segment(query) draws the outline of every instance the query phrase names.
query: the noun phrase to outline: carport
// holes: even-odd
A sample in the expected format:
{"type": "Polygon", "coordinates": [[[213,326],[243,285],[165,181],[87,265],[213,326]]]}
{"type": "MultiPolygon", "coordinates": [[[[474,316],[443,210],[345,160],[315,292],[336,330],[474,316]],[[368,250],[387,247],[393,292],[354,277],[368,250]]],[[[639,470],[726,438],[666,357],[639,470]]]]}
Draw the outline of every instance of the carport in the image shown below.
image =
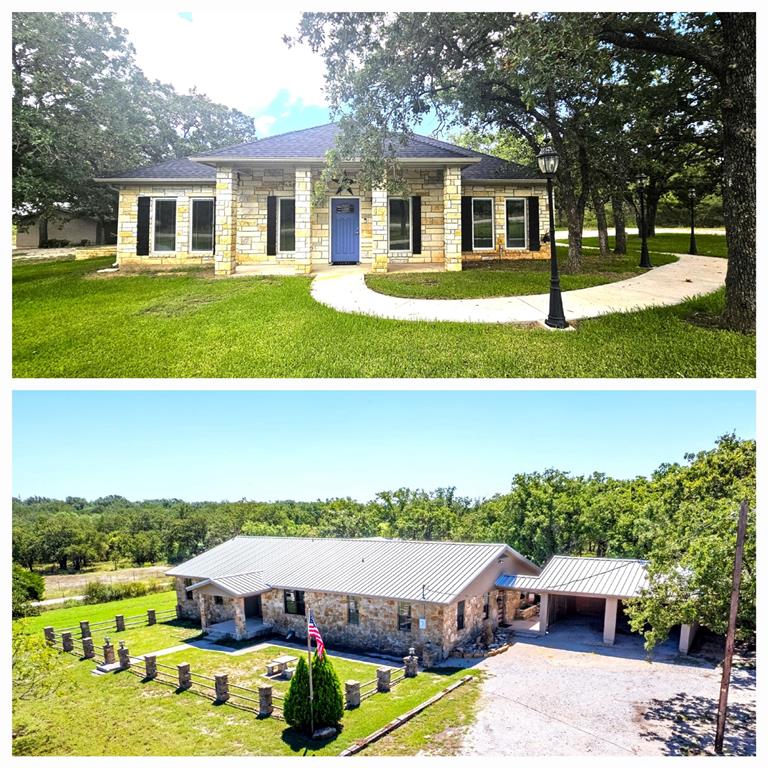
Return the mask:
{"type": "MultiPolygon", "coordinates": [[[[554,556],[546,565],[539,576],[503,575],[496,582],[497,588],[540,595],[539,622],[539,634],[545,634],[550,624],[565,615],[580,614],[603,615],[603,644],[614,645],[620,601],[635,597],[648,585],[646,566],[648,561],[633,559],[554,556]]],[[[695,625],[681,626],[679,650],[684,654],[689,651],[696,629],[695,625]]]]}

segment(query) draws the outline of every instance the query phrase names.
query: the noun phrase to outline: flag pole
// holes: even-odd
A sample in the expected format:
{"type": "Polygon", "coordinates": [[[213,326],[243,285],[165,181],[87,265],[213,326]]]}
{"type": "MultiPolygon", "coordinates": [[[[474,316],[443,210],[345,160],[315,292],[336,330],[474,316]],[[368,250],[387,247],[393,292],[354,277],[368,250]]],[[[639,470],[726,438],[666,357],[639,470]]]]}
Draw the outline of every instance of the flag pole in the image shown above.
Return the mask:
{"type": "Polygon", "coordinates": [[[311,615],[311,607],[307,615],[307,652],[309,671],[309,697],[311,726],[311,732],[314,733],[313,693],[313,677],[311,651],[311,639],[309,630],[309,626],[311,615]]]}

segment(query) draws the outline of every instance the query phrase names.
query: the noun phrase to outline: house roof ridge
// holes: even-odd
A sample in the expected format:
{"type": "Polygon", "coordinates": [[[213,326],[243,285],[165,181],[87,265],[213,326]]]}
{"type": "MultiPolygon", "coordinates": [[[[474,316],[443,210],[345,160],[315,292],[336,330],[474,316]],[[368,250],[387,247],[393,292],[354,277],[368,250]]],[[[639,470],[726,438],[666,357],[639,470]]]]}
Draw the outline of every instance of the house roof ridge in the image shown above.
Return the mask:
{"type": "Polygon", "coordinates": [[[371,542],[417,544],[467,545],[493,547],[505,547],[510,546],[503,542],[485,542],[415,539],[406,539],[383,537],[342,537],[306,536],[267,535],[239,534],[232,538],[271,539],[281,539],[294,541],[301,540],[326,541],[371,542]]]}
{"type": "Polygon", "coordinates": [[[273,135],[255,139],[255,140],[229,145],[217,147],[188,157],[187,159],[191,159],[196,156],[202,157],[215,155],[218,152],[249,146],[255,144],[262,144],[271,140],[309,131],[325,128],[337,124],[330,120],[329,122],[318,125],[310,126],[300,129],[296,129],[273,135]]]}

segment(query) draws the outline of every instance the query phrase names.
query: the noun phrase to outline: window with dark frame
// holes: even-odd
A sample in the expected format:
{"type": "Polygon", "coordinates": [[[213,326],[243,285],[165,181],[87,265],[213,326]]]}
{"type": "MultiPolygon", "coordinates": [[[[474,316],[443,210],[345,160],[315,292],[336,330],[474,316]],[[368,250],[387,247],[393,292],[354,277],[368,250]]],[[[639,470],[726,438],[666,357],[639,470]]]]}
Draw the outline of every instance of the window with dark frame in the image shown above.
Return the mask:
{"type": "Polygon", "coordinates": [[[224,601],[223,597],[215,594],[214,599],[214,603],[217,605],[223,605],[224,601]]]}
{"type": "Polygon", "coordinates": [[[190,588],[193,584],[193,580],[189,578],[185,578],[183,581],[183,585],[185,589],[185,594],[186,600],[190,601],[193,600],[193,596],[190,591],[190,588]]]}
{"type": "Polygon", "coordinates": [[[412,613],[411,604],[406,602],[398,602],[398,631],[410,632],[412,627],[412,613]]]}
{"type": "Polygon", "coordinates": [[[460,630],[464,629],[465,623],[465,600],[460,600],[457,605],[457,630],[460,630]]]}
{"type": "Polygon", "coordinates": [[[406,251],[411,249],[411,202],[409,198],[389,198],[389,250],[399,250],[406,251]]]}
{"type": "Polygon", "coordinates": [[[505,202],[506,230],[506,248],[526,248],[526,225],[525,218],[526,204],[524,198],[508,198],[505,202]]]}
{"type": "Polygon", "coordinates": [[[358,598],[350,595],[347,599],[348,615],[348,624],[353,625],[359,625],[360,618],[358,598]]]}
{"type": "Polygon", "coordinates": [[[493,198],[472,198],[472,222],[473,226],[472,235],[472,239],[473,249],[489,249],[494,247],[493,204],[493,198]]]}
{"type": "Polygon", "coordinates": [[[485,619],[489,618],[490,612],[490,593],[488,592],[483,595],[483,618],[485,619]]]}
{"type": "Polygon", "coordinates": [[[279,251],[284,252],[295,252],[295,200],[292,198],[278,198],[279,251]]]}
{"type": "Polygon", "coordinates": [[[286,614],[297,615],[305,615],[304,591],[296,590],[284,590],[284,608],[286,614]]]}
{"type": "Polygon", "coordinates": [[[192,199],[191,219],[192,223],[191,251],[213,252],[214,240],[214,199],[192,199]]]}
{"type": "Polygon", "coordinates": [[[176,250],[176,199],[155,199],[155,206],[154,229],[154,243],[153,248],[155,252],[171,252],[176,250]]]}

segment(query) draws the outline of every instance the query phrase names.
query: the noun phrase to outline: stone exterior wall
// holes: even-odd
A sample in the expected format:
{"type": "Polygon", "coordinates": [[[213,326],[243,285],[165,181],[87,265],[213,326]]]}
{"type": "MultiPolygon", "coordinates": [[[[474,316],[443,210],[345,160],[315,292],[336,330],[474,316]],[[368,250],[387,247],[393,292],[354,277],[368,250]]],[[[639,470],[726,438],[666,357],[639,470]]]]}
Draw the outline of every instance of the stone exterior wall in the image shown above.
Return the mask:
{"type": "Polygon", "coordinates": [[[117,260],[121,268],[141,267],[152,268],[170,268],[181,265],[199,265],[213,262],[213,253],[190,252],[191,200],[196,197],[209,198],[214,197],[214,184],[200,184],[191,185],[160,185],[154,184],[125,186],[120,189],[118,209],[117,244],[117,260]],[[154,203],[150,207],[150,254],[146,256],[136,256],[137,234],[138,197],[147,196],[151,198],[173,198],[177,199],[176,220],[176,251],[170,252],[152,253],[152,235],[154,224],[154,203]]]}
{"type": "Polygon", "coordinates": [[[175,577],[175,588],[178,610],[182,617],[192,620],[200,620],[200,608],[198,602],[195,598],[196,592],[188,593],[184,584],[185,579],[181,577],[175,577]]]}
{"type": "MultiPolygon", "coordinates": [[[[457,625],[458,605],[457,601],[446,607],[444,613],[443,643],[446,654],[456,646],[476,638],[482,633],[484,619],[483,615],[484,595],[472,595],[464,598],[465,605],[464,614],[464,628],[459,630],[457,625]]],[[[497,627],[499,622],[497,606],[497,590],[490,590],[489,617],[492,627],[497,627]]]]}

